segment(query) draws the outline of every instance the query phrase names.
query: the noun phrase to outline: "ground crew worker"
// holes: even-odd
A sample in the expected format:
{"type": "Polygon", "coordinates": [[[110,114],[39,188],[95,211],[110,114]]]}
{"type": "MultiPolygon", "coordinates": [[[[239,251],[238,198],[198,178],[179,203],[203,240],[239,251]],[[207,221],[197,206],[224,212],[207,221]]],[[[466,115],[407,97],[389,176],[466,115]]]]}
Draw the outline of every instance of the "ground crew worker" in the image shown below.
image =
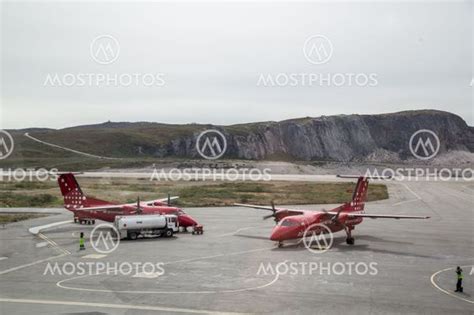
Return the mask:
{"type": "Polygon", "coordinates": [[[80,244],[80,250],[85,250],[84,234],[82,231],[80,234],[79,246],[80,244]]]}
{"type": "Polygon", "coordinates": [[[456,271],[457,277],[457,281],[456,288],[455,292],[463,292],[462,282],[463,278],[463,273],[462,275],[463,270],[459,267],[461,266],[457,266],[456,271]]]}

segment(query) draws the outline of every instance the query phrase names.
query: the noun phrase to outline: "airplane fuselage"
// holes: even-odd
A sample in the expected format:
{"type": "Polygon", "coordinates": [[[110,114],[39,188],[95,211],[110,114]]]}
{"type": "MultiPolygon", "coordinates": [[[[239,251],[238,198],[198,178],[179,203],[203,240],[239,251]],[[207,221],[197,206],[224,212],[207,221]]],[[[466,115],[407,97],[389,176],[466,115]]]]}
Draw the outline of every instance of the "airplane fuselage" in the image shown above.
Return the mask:
{"type": "MultiPolygon", "coordinates": [[[[333,233],[344,230],[344,225],[351,229],[356,225],[360,224],[363,220],[362,218],[353,218],[349,219],[347,215],[350,212],[341,212],[337,221],[333,221],[333,217],[322,211],[307,211],[301,215],[291,215],[280,218],[279,224],[274,227],[271,234],[270,239],[274,241],[282,242],[282,241],[298,239],[304,237],[305,233],[309,233],[316,232],[317,234],[322,233],[328,233],[326,229],[321,229],[321,225],[323,225],[329,229],[333,233]]],[[[332,212],[339,210],[339,208],[329,211],[332,212]]],[[[357,213],[363,213],[363,211],[357,211],[357,213]]]]}

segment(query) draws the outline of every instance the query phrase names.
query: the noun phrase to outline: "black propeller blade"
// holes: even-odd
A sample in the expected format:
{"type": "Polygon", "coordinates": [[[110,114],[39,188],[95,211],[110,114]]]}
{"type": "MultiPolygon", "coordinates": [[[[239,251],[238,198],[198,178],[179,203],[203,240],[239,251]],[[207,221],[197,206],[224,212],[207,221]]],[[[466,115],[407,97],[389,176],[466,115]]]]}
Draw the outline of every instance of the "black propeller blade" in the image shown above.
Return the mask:
{"type": "Polygon", "coordinates": [[[140,203],[140,198],[141,197],[137,196],[137,208],[136,210],[138,214],[139,212],[139,215],[142,211],[140,203]]]}
{"type": "Polygon", "coordinates": [[[264,216],[263,218],[264,220],[269,219],[269,218],[274,217],[274,220],[277,224],[278,222],[278,220],[276,216],[277,210],[275,208],[274,202],[272,201],[271,200],[272,214],[264,216]]]}

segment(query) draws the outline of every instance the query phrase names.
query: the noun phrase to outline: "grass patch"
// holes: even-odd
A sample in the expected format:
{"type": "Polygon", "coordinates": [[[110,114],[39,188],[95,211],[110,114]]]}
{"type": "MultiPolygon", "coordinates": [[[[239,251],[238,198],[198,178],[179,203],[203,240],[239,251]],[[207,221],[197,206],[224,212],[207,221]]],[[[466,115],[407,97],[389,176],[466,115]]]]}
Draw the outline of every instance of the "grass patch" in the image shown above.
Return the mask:
{"type": "MultiPolygon", "coordinates": [[[[224,183],[216,185],[199,185],[181,188],[179,192],[180,198],[178,201],[180,205],[185,207],[206,206],[226,206],[231,205],[236,202],[241,203],[248,203],[260,205],[268,205],[273,201],[277,204],[327,204],[342,203],[351,200],[352,194],[355,184],[351,183],[309,183],[301,182],[289,183],[285,182],[271,183],[250,183],[237,182],[235,183],[224,183]]],[[[369,185],[368,196],[368,201],[374,201],[388,198],[388,192],[385,185],[377,184],[369,185]]]]}
{"type": "Polygon", "coordinates": [[[0,224],[5,224],[17,222],[26,220],[31,219],[39,218],[47,216],[47,214],[26,213],[3,213],[1,214],[0,215],[0,224]]]}
{"type": "Polygon", "coordinates": [[[1,192],[0,195],[0,207],[37,207],[50,206],[57,205],[58,201],[57,197],[50,194],[41,194],[33,195],[18,193],[13,194],[1,192]]]}
{"type": "MultiPolygon", "coordinates": [[[[168,194],[181,196],[174,204],[183,207],[225,206],[235,203],[249,203],[263,205],[269,205],[272,200],[277,204],[332,204],[350,201],[356,183],[326,183],[277,181],[267,182],[223,182],[201,181],[188,181],[172,182],[137,179],[77,178],[85,195],[119,203],[135,202],[138,195],[142,201],[160,198],[165,198],[168,194]]],[[[15,187],[13,183],[8,184],[11,186],[0,191],[0,207],[28,207],[61,206],[63,199],[55,182],[47,182],[42,184],[27,183],[24,188],[15,187]]],[[[381,184],[369,184],[368,201],[374,201],[388,198],[387,186],[381,184]]]]}

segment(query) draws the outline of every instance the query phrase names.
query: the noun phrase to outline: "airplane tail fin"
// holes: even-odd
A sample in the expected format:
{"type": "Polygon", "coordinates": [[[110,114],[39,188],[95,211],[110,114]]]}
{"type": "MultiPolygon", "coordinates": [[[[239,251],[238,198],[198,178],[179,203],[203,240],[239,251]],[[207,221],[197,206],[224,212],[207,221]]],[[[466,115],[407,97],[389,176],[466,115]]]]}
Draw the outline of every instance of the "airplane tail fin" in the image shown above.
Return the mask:
{"type": "Polygon", "coordinates": [[[75,177],[72,173],[65,173],[58,176],[58,182],[62,195],[64,199],[64,207],[70,210],[81,207],[81,206],[85,205],[86,201],[86,197],[83,193],[75,177]]]}
{"type": "Polygon", "coordinates": [[[367,198],[368,182],[368,178],[362,176],[360,177],[359,177],[355,188],[353,193],[352,200],[350,204],[352,209],[350,210],[357,211],[364,210],[365,204],[365,202],[367,198]]]}

